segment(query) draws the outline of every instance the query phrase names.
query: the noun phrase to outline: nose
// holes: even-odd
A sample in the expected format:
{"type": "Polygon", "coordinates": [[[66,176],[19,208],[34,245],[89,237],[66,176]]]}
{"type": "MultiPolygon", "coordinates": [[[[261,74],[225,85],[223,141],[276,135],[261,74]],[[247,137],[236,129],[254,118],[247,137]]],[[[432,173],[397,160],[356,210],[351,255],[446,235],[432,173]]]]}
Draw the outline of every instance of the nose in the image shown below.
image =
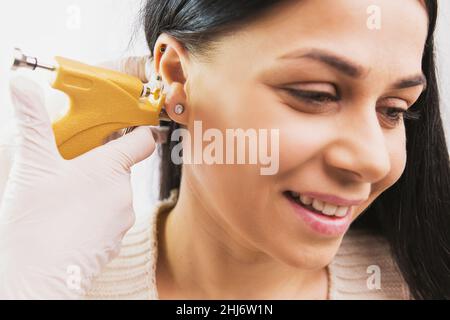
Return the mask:
{"type": "Polygon", "coordinates": [[[328,147],[325,153],[325,162],[329,166],[343,174],[356,176],[358,180],[366,182],[375,183],[387,176],[391,169],[391,165],[389,151],[386,144],[386,137],[380,125],[376,112],[372,113],[366,113],[363,119],[360,115],[357,121],[353,120],[346,123],[346,127],[341,127],[337,130],[334,141],[328,147]]]}

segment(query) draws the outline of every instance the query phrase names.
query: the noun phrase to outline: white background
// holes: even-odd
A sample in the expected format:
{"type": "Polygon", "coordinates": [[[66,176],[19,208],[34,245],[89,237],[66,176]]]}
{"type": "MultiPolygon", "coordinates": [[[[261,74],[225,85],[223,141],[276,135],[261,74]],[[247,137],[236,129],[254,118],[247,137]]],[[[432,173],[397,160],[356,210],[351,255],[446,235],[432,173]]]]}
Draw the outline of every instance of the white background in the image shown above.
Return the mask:
{"type": "MultiPolygon", "coordinates": [[[[50,61],[53,56],[58,55],[94,64],[127,56],[133,54],[139,55],[148,53],[143,35],[139,33],[133,45],[128,44],[139,23],[137,13],[142,4],[140,0],[41,0],[37,1],[27,0],[1,0],[0,6],[0,139],[7,139],[7,133],[11,128],[11,118],[12,110],[8,93],[9,68],[12,48],[18,46],[31,55],[50,61]]],[[[444,117],[447,132],[450,132],[450,0],[440,0],[441,10],[438,32],[438,54],[444,117]]],[[[158,183],[155,167],[158,160],[154,157],[134,170],[134,179],[136,198],[135,203],[137,211],[148,210],[149,204],[154,202],[157,196],[154,191],[158,183]]],[[[50,113],[54,115],[60,105],[66,101],[64,96],[56,92],[43,82],[41,82],[46,94],[47,104],[50,113]]],[[[30,77],[45,81],[44,74],[34,74],[30,77]]],[[[0,167],[0,180],[5,173],[5,168],[0,167]]],[[[0,196],[3,190],[0,182],[0,196]]]]}

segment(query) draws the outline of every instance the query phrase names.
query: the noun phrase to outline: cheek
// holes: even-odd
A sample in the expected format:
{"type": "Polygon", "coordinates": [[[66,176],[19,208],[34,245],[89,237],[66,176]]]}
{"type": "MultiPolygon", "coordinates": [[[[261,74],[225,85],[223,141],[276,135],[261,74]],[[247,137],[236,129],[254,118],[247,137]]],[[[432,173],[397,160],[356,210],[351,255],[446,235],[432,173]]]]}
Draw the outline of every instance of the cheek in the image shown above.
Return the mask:
{"type": "MultiPolygon", "coordinates": [[[[260,175],[260,166],[252,164],[236,164],[237,152],[237,144],[235,140],[233,152],[235,156],[233,164],[199,164],[186,166],[186,177],[190,177],[190,181],[206,201],[209,207],[214,207],[214,211],[230,223],[243,223],[247,218],[249,226],[255,218],[253,215],[257,212],[262,212],[261,199],[269,199],[269,191],[272,185],[272,177],[265,178],[260,175]]],[[[226,148],[227,138],[226,130],[253,129],[266,128],[269,124],[266,117],[267,113],[258,111],[258,94],[251,91],[245,90],[245,85],[223,80],[215,79],[210,82],[196,85],[196,91],[191,93],[189,105],[192,109],[189,115],[188,128],[191,138],[191,150],[195,150],[194,140],[203,140],[203,134],[210,129],[216,129],[221,133],[223,145],[223,160],[226,161],[226,154],[232,150],[226,148]],[[198,137],[198,131],[194,130],[194,121],[201,121],[202,133],[198,137]],[[202,92],[209,92],[203,95],[202,92]]],[[[212,141],[202,141],[201,153],[212,141]]],[[[248,150],[248,139],[244,148],[248,150]]],[[[248,160],[248,153],[245,158],[248,160]]]]}
{"type": "Polygon", "coordinates": [[[294,170],[300,166],[304,166],[309,161],[314,162],[315,157],[319,156],[322,149],[328,142],[332,141],[333,137],[332,125],[329,122],[318,119],[309,118],[306,116],[295,115],[294,117],[287,115],[285,119],[281,120],[284,126],[280,131],[280,172],[283,173],[294,170]]]}
{"type": "MultiPolygon", "coordinates": [[[[271,227],[267,222],[274,210],[274,190],[277,185],[276,176],[263,176],[260,172],[261,166],[252,164],[235,164],[213,165],[202,164],[183,167],[183,177],[189,179],[191,189],[195,189],[198,196],[202,198],[203,204],[211,210],[218,219],[233,229],[256,241],[268,233],[266,229],[271,227]]],[[[288,119],[279,118],[273,99],[267,99],[264,95],[266,90],[262,90],[257,86],[249,82],[245,84],[241,83],[232,85],[229,80],[219,84],[216,79],[213,87],[208,84],[201,90],[210,94],[200,94],[200,86],[196,86],[196,93],[191,95],[192,99],[190,105],[193,109],[190,115],[188,129],[194,138],[194,121],[202,121],[203,133],[208,129],[218,129],[222,134],[225,146],[227,129],[253,129],[257,131],[261,129],[280,129],[276,126],[288,119]]],[[[203,146],[205,147],[211,142],[204,142],[203,146]]],[[[237,147],[235,143],[235,156],[237,153],[237,147]]],[[[224,149],[224,157],[228,150],[224,149]]]]}

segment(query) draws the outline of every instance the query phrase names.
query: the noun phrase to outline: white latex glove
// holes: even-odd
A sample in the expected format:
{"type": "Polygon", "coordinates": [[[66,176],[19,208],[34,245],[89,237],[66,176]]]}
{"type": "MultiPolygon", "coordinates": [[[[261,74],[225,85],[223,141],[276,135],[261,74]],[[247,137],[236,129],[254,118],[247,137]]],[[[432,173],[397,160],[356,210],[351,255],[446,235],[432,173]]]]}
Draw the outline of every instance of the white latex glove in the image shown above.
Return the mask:
{"type": "Polygon", "coordinates": [[[104,266],[118,255],[122,238],[135,222],[132,201],[132,192],[130,182],[130,167],[154,153],[155,141],[150,127],[140,127],[130,134],[91,151],[71,161],[64,160],[58,152],[49,117],[45,108],[41,90],[32,82],[24,78],[17,78],[11,82],[11,94],[20,133],[22,138],[16,148],[15,158],[0,209],[0,299],[80,299],[90,285],[92,278],[99,274],[104,266]]]}
{"type": "Polygon", "coordinates": [[[17,131],[14,120],[12,119],[5,122],[3,118],[0,127],[0,203],[2,202],[3,194],[4,190],[12,164],[12,161],[16,143],[14,139],[18,136],[17,131]]]}
{"type": "Polygon", "coordinates": [[[151,81],[154,74],[153,61],[150,56],[135,56],[133,57],[127,57],[123,59],[105,62],[100,64],[100,66],[134,75],[135,76],[145,83],[151,81]]]}

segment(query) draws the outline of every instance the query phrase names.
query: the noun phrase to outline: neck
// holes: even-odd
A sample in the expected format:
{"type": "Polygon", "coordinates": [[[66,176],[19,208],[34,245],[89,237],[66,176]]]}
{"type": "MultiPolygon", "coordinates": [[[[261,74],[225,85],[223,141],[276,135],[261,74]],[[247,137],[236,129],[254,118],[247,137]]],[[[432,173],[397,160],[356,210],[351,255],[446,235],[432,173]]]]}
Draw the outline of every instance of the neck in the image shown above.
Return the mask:
{"type": "Polygon", "coordinates": [[[187,180],[182,180],[177,204],[171,212],[159,220],[158,231],[158,253],[157,275],[158,291],[165,292],[172,297],[184,299],[216,299],[220,300],[237,299],[327,299],[327,284],[326,269],[318,270],[299,270],[273,258],[254,246],[238,235],[233,232],[233,228],[220,220],[219,216],[204,206],[200,194],[196,193],[187,180]]]}

